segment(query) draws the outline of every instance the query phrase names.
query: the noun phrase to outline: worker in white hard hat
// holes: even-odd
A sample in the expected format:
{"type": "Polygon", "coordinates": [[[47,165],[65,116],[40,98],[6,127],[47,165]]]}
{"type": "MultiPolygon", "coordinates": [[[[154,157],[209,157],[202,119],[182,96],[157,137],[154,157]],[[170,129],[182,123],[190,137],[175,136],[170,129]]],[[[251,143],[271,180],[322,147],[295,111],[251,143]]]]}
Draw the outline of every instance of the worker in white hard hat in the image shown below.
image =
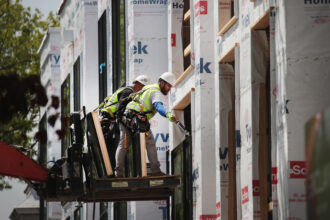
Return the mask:
{"type": "Polygon", "coordinates": [[[111,95],[106,98],[103,103],[101,103],[97,109],[101,109],[101,124],[106,143],[112,166],[115,167],[115,154],[119,139],[119,123],[126,106],[131,100],[131,94],[138,92],[151,81],[147,75],[140,75],[135,78],[132,82],[131,86],[124,87],[120,88],[111,95]]]}
{"type": "Polygon", "coordinates": [[[151,132],[149,121],[157,112],[161,115],[167,118],[172,122],[176,120],[174,115],[163,107],[162,96],[166,96],[175,82],[175,74],[168,72],[164,72],[159,78],[158,83],[144,86],[142,90],[136,95],[132,101],[127,104],[123,117],[123,124],[119,124],[120,132],[120,138],[118,147],[116,153],[116,177],[123,177],[123,173],[125,164],[125,158],[127,153],[127,149],[131,142],[132,135],[137,132],[146,132],[146,146],[148,158],[150,162],[151,170],[153,176],[158,176],[165,175],[160,169],[160,164],[158,160],[156,147],[155,145],[155,141],[151,132]]]}

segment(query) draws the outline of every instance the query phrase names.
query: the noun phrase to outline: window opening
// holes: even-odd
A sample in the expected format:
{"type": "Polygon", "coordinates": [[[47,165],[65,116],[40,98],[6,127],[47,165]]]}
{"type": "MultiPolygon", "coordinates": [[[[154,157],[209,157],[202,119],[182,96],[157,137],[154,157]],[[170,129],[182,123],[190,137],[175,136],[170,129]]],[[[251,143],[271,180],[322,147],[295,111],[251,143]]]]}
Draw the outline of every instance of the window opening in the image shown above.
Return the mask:
{"type": "Polygon", "coordinates": [[[99,70],[98,68],[99,76],[99,103],[103,102],[103,101],[107,96],[107,36],[106,15],[106,10],[105,10],[100,18],[98,22],[98,43],[99,63],[99,70]]]}
{"type": "Polygon", "coordinates": [[[218,11],[219,15],[218,19],[218,27],[219,31],[218,35],[222,36],[223,35],[236,23],[237,19],[237,18],[235,15],[235,0],[219,0],[218,3],[218,11]]]}
{"type": "Polygon", "coordinates": [[[61,156],[66,158],[67,154],[67,150],[70,145],[70,132],[69,128],[70,118],[70,74],[68,74],[67,78],[66,78],[61,86],[61,132],[62,136],[61,143],[61,156]]]}
{"type": "Polygon", "coordinates": [[[106,202],[101,202],[100,205],[100,220],[108,220],[108,203],[106,202]]]}
{"type": "Polygon", "coordinates": [[[115,202],[114,205],[114,219],[119,220],[126,220],[127,218],[127,202],[115,202]]]}
{"type": "Polygon", "coordinates": [[[81,217],[80,208],[77,208],[74,212],[74,220],[80,220],[81,219],[80,215],[81,217]]]}
{"type": "Polygon", "coordinates": [[[183,15],[184,15],[183,19],[182,28],[182,42],[184,58],[184,70],[186,70],[191,64],[191,48],[190,29],[190,1],[188,0],[184,0],[184,10],[183,15]]]}
{"type": "Polygon", "coordinates": [[[39,164],[43,166],[45,166],[47,162],[47,126],[46,113],[45,113],[39,123],[39,135],[40,135],[38,155],[39,164]]]}
{"type": "Polygon", "coordinates": [[[125,25],[125,0],[112,0],[112,32],[113,58],[112,56],[113,62],[113,93],[121,86],[125,86],[126,82],[126,59],[125,36],[126,32],[125,25]]]}
{"type": "MultiPolygon", "coordinates": [[[[193,198],[192,193],[192,152],[191,137],[187,138],[178,146],[171,152],[171,156],[172,160],[171,162],[172,174],[182,174],[180,184],[175,189],[175,190],[172,202],[172,219],[192,219],[193,209],[192,211],[193,206],[192,201],[193,198]]],[[[191,133],[191,105],[189,104],[184,110],[184,123],[187,130],[191,133]]]]}
{"type": "Polygon", "coordinates": [[[219,60],[220,64],[219,68],[220,68],[219,82],[220,86],[220,111],[226,113],[225,117],[221,113],[220,124],[221,127],[220,132],[220,140],[223,137],[227,139],[226,141],[223,139],[220,144],[221,148],[219,154],[220,159],[221,191],[221,196],[220,201],[222,201],[220,214],[223,210],[228,212],[224,214],[228,219],[237,219],[236,177],[236,142],[235,135],[236,131],[235,122],[235,49],[238,45],[236,42],[219,60]],[[227,100],[223,104],[222,100],[227,100]],[[226,186],[228,187],[221,187],[226,186]]]}
{"type": "MultiPolygon", "coordinates": [[[[264,78],[264,82],[260,83],[259,94],[260,92],[258,103],[259,101],[259,144],[258,157],[260,197],[260,207],[261,212],[260,214],[262,219],[272,219],[272,211],[271,207],[272,197],[272,180],[271,157],[271,102],[271,95],[270,90],[271,86],[270,79],[270,40],[269,17],[271,8],[265,12],[251,27],[252,32],[261,34],[266,40],[266,47],[263,48],[263,52],[265,57],[260,59],[260,57],[252,57],[255,61],[252,63],[258,63],[262,62],[265,70],[263,74],[264,78]]],[[[260,41],[259,36],[257,39],[252,33],[251,43],[252,41],[252,50],[254,50],[255,45],[257,45],[256,41],[260,41]]]]}
{"type": "Polygon", "coordinates": [[[74,74],[73,78],[74,82],[74,111],[80,111],[80,94],[81,90],[80,85],[80,77],[81,79],[80,70],[80,57],[78,57],[75,63],[73,68],[74,74]]]}

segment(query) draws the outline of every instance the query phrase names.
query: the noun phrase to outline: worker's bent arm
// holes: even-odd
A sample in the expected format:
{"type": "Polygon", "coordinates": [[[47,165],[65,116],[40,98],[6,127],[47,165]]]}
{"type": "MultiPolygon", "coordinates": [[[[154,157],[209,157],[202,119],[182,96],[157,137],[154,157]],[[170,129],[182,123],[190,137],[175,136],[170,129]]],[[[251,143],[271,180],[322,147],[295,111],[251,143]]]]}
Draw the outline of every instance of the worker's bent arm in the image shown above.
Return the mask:
{"type": "Polygon", "coordinates": [[[166,117],[166,113],[167,113],[166,109],[164,107],[162,102],[157,102],[153,103],[153,104],[158,113],[164,117],[166,117]]]}

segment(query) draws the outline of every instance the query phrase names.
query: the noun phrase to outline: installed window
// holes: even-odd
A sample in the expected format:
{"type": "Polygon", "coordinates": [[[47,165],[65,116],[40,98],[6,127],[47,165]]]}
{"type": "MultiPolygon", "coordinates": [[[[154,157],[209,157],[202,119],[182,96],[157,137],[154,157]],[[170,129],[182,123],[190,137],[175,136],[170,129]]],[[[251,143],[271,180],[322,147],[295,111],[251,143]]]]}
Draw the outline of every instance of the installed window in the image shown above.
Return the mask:
{"type": "Polygon", "coordinates": [[[73,87],[74,85],[74,111],[80,111],[80,92],[81,94],[80,81],[81,76],[80,73],[80,57],[78,57],[74,65],[73,72],[74,70],[74,75],[73,77],[74,83],[73,87]]]}
{"type": "Polygon", "coordinates": [[[126,81],[126,59],[125,36],[126,32],[125,25],[125,0],[113,0],[112,3],[112,42],[113,48],[112,46],[113,53],[112,57],[113,65],[113,92],[119,88],[125,85],[126,81]]]}
{"type": "Polygon", "coordinates": [[[98,21],[98,43],[99,63],[99,70],[98,68],[99,76],[99,103],[101,103],[107,96],[107,36],[106,13],[106,9],[98,21]]]}
{"type": "Polygon", "coordinates": [[[63,135],[62,137],[61,144],[61,152],[62,157],[67,156],[67,150],[70,145],[70,132],[69,128],[70,106],[70,75],[69,73],[67,77],[61,86],[61,131],[63,135]]]}

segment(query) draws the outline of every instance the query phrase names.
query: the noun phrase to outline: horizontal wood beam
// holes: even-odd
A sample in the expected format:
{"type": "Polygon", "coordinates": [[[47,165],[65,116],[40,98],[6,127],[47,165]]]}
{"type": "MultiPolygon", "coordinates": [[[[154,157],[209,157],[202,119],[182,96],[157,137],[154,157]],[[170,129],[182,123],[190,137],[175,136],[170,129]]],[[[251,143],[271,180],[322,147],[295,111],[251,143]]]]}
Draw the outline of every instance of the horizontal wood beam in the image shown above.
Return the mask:
{"type": "Polygon", "coordinates": [[[183,81],[186,77],[187,76],[188,76],[190,72],[194,69],[194,66],[190,65],[180,76],[176,81],[174,84],[174,88],[175,87],[183,81]]]}
{"type": "Polygon", "coordinates": [[[185,22],[189,21],[191,12],[190,13],[190,8],[184,15],[184,22],[185,22]]]}
{"type": "Polygon", "coordinates": [[[239,19],[235,16],[233,16],[224,26],[218,33],[219,36],[223,36],[237,21],[239,19]]]}
{"type": "Polygon", "coordinates": [[[267,11],[258,18],[251,26],[251,30],[258,30],[267,28],[269,25],[269,21],[270,11],[274,9],[274,7],[270,7],[267,11]]]}
{"type": "Polygon", "coordinates": [[[218,62],[223,63],[227,62],[231,62],[235,61],[235,47],[239,46],[238,45],[238,43],[235,43],[227,52],[220,57],[218,62]]]}

